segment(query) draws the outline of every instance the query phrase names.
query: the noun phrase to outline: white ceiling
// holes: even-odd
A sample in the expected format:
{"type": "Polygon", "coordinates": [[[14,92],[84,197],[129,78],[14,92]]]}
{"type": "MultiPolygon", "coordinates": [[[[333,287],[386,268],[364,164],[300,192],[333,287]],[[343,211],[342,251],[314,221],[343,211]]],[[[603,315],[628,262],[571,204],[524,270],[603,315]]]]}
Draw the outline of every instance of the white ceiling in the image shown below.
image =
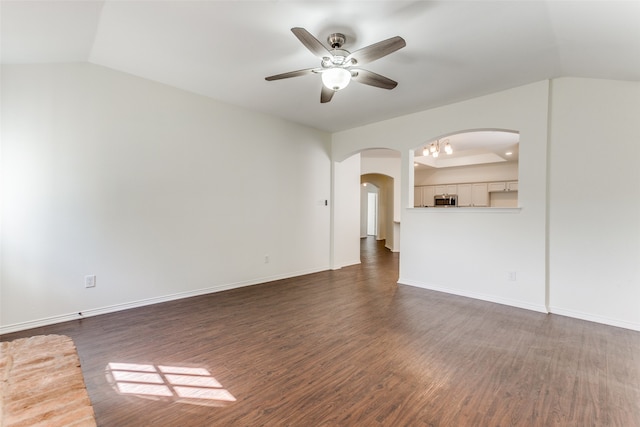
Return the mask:
{"type": "Polygon", "coordinates": [[[442,151],[437,159],[431,155],[423,157],[423,150],[432,140],[415,150],[414,162],[420,167],[440,168],[466,166],[470,165],[516,161],[519,157],[519,133],[515,132],[486,130],[482,131],[466,132],[452,135],[439,139],[442,144],[449,142],[454,152],[448,155],[442,151]]]}
{"type": "Polygon", "coordinates": [[[136,1],[118,0],[96,1],[20,1],[0,0],[2,63],[90,62],[163,83],[233,104],[332,132],[394,117],[545,79],[568,76],[640,81],[640,1],[335,1],[136,1]],[[323,42],[331,32],[343,32],[348,38],[345,49],[352,51],[398,34],[406,40],[407,47],[364,67],[400,82],[397,88],[390,91],[354,83],[335,95],[330,104],[319,103],[321,82],[317,74],[267,83],[265,76],[316,66],[320,63],[289,30],[297,26],[305,28],[323,42]]]}

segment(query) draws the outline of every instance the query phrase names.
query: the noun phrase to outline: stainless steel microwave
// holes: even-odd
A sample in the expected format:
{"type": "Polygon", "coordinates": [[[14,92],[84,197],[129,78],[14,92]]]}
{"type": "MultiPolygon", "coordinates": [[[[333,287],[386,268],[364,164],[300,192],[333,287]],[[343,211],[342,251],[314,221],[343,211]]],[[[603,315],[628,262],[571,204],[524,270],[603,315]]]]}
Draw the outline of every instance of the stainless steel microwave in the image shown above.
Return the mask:
{"type": "Polygon", "coordinates": [[[457,195],[452,195],[448,194],[446,195],[436,195],[434,198],[434,203],[435,207],[456,207],[457,205],[457,195]]]}

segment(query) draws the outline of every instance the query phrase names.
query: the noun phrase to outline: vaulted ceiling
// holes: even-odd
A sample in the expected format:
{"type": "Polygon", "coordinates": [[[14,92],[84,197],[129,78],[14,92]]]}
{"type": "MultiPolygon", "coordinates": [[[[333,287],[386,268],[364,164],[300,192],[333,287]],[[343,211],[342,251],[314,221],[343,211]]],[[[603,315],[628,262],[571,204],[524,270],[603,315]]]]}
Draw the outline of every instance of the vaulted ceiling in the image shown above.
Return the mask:
{"type": "Polygon", "coordinates": [[[316,128],[334,132],[550,78],[569,76],[640,81],[640,1],[317,1],[137,1],[117,0],[95,1],[20,1],[1,0],[1,63],[90,62],[176,87],[232,104],[273,115],[316,128]],[[392,91],[354,83],[336,94],[330,103],[320,104],[321,76],[309,75],[267,83],[264,76],[318,66],[319,62],[289,30],[293,27],[304,27],[324,44],[329,33],[340,32],[347,36],[346,49],[352,51],[398,34],[406,40],[406,47],[364,67],[400,82],[392,91]]]}

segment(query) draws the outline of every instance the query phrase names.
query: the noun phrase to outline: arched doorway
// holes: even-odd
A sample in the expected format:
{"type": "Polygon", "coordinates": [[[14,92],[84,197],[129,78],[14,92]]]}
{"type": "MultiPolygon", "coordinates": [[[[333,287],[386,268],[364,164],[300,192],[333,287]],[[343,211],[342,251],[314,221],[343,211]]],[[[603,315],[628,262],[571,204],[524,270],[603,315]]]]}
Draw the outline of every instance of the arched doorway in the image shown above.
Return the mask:
{"type": "Polygon", "coordinates": [[[376,185],[384,194],[378,197],[378,213],[377,218],[378,228],[376,238],[384,239],[384,245],[393,252],[399,252],[401,186],[400,188],[401,166],[401,154],[396,150],[376,148],[358,151],[340,159],[334,159],[332,165],[332,202],[331,267],[335,269],[360,263],[360,241],[362,236],[361,225],[362,183],[366,181],[376,185]],[[367,175],[368,179],[362,180],[363,175],[367,175]],[[379,207],[384,200],[384,208],[379,207]],[[381,221],[387,225],[381,227],[381,221]]]}

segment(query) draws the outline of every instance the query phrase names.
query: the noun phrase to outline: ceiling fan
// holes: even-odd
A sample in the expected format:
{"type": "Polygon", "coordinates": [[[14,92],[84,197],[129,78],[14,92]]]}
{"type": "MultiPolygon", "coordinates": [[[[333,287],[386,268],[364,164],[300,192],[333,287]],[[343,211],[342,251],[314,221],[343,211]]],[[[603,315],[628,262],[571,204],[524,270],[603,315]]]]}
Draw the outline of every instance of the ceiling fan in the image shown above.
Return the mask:
{"type": "Polygon", "coordinates": [[[300,70],[270,76],[265,78],[268,81],[278,80],[310,74],[321,74],[323,84],[321,94],[321,103],[329,102],[337,91],[346,87],[351,80],[364,84],[385,89],[392,89],[397,86],[397,82],[373,72],[359,68],[359,66],[379,59],[406,46],[405,40],[398,36],[387,39],[360,49],[352,53],[342,48],[346,40],[345,34],[333,33],[327,38],[331,51],[326,47],[304,28],[296,27],[291,29],[294,34],[308,50],[321,59],[320,67],[300,70]]]}

